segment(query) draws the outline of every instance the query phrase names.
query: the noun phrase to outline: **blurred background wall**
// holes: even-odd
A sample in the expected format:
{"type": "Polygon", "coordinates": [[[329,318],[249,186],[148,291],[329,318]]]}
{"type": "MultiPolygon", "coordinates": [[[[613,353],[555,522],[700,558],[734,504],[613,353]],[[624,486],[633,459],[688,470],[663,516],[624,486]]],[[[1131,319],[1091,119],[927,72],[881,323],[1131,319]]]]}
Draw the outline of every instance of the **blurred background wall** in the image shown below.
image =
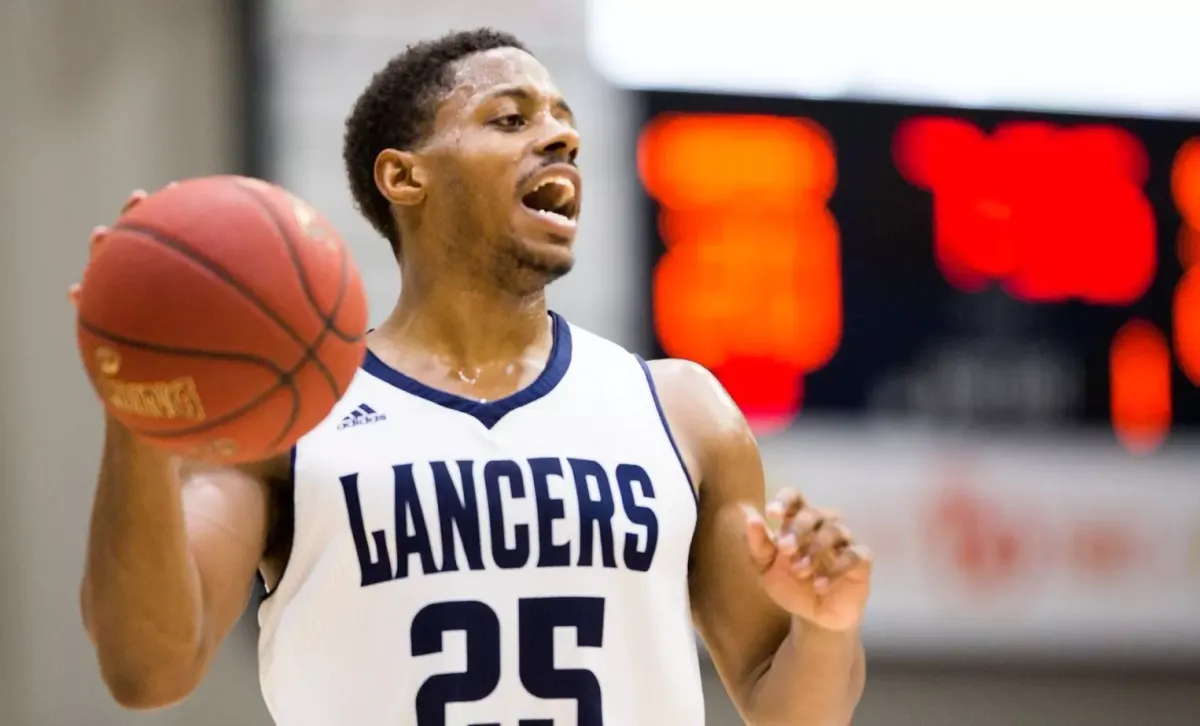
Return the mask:
{"type": "Polygon", "coordinates": [[[110,222],[133,188],[155,188],[180,177],[234,170],[240,165],[238,52],[232,3],[117,0],[110,2],[5,0],[0,6],[0,212],[5,231],[0,249],[0,328],[3,332],[0,403],[2,415],[0,514],[0,724],[19,726],[130,724],[142,720],[172,724],[262,724],[252,632],[235,636],[197,700],[158,717],[136,717],[113,707],[99,679],[94,657],[80,624],[78,588],[100,440],[100,420],[86,379],[79,374],[71,311],[64,292],[83,270],[91,227],[110,222]]]}
{"type": "MultiPolygon", "coordinates": [[[[1088,368],[1090,358],[1109,361],[1107,337],[1129,316],[1148,318],[1176,348],[1190,338],[1169,332],[1180,311],[1170,303],[1189,246],[1169,183],[1181,143],[1200,133],[1195,91],[1162,56],[1157,75],[1089,65],[1114,80],[1101,87],[1034,37],[1023,40],[1025,60],[1079,92],[1065,96],[1052,85],[1021,96],[991,67],[938,63],[880,30],[904,25],[904,8],[833,10],[815,3],[740,5],[777,22],[757,25],[763,52],[800,57],[747,59],[730,23],[696,11],[690,35],[662,2],[571,3],[540,0],[432,4],[367,0],[167,0],[4,0],[0,5],[0,209],[6,231],[0,249],[0,407],[3,483],[0,488],[0,725],[269,724],[257,687],[253,614],[234,633],[201,690],[178,708],[155,714],[126,714],[109,703],[79,621],[77,590],[99,442],[99,416],[77,361],[66,288],[83,270],[89,229],[110,220],[130,190],[206,173],[242,171],[277,179],[328,212],[347,236],[368,279],[375,318],[387,313],[397,284],[385,246],[352,214],[340,167],[340,124],[351,101],[375,68],[409,41],[454,29],[490,23],[524,37],[556,75],[580,117],[589,196],[577,271],[551,291],[554,307],[581,324],[649,355],[665,352],[703,359],[730,321],[772,334],[769,317],[694,319],[710,293],[735,306],[747,287],[722,289],[728,280],[771,273],[735,253],[700,292],[651,271],[670,267],[654,226],[687,194],[753,193],[762,201],[790,143],[807,144],[811,190],[820,187],[821,137],[788,131],[764,158],[744,144],[736,129],[771,134],[761,117],[808,119],[837,141],[838,191],[830,203],[841,229],[844,288],[831,298],[845,317],[831,362],[763,347],[771,335],[724,341],[761,381],[763,351],[805,371],[805,393],[750,387],[737,367],[714,367],[760,427],[771,485],[799,484],[817,501],[840,507],[879,553],[878,585],[867,630],[870,676],[856,726],[1192,724],[1200,722],[1200,526],[1193,388],[1175,365],[1168,409],[1182,425],[1162,443],[1155,385],[1140,388],[1122,447],[1109,425],[1108,371],[1088,368]],[[893,250],[892,265],[937,254],[927,196],[887,196],[893,206],[872,206],[870,144],[880,143],[890,168],[889,135],[908,116],[958,118],[985,128],[1005,122],[1079,123],[1053,114],[1072,110],[1120,116],[1150,157],[1146,194],[1154,204],[1159,280],[1127,306],[1109,304],[1101,320],[1080,306],[1054,307],[1052,322],[1019,294],[961,293],[952,264],[897,280],[873,272],[880,248],[893,250]],[[978,383],[980,338],[1001,352],[1024,346],[1034,353],[1033,384],[978,383]],[[854,387],[873,373],[863,340],[891,326],[906,340],[937,332],[921,351],[885,339],[874,359],[895,357],[900,384],[877,386],[875,399],[854,387]],[[832,82],[833,71],[872,65],[844,63],[849,37],[910,77],[832,82]],[[698,113],[740,117],[732,126],[699,125],[699,136],[651,135],[655,117],[698,113]],[[1077,388],[1073,414],[1056,419],[1036,404],[1077,388]],[[856,132],[880,118],[882,141],[857,143],[856,132]],[[783,70],[747,89],[745,79],[767,66],[783,70]],[[877,310],[900,307],[909,316],[870,322],[877,310]],[[692,188],[695,179],[734,180],[733,187],[692,188]],[[787,77],[795,67],[830,71],[823,77],[787,77]],[[1012,419],[1012,409],[1033,409],[1036,420],[1012,419]],[[968,66],[966,82],[944,69],[968,66]],[[911,253],[900,242],[926,239],[911,253]]],[[[1112,23],[1044,2],[1039,21],[1012,21],[1014,34],[1075,12],[1086,47],[1121,48],[1112,23]]],[[[706,668],[712,725],[738,723],[711,671],[706,668]]],[[[1172,49],[1173,28],[1193,27],[1151,3],[1140,9],[1172,49]]],[[[764,303],[815,300],[783,278],[764,303]]],[[[736,240],[785,238],[776,228],[733,227],[736,240]]],[[[1137,380],[1157,379],[1154,355],[1137,356],[1137,380]]],[[[744,206],[722,213],[770,220],[773,210],[744,206]]],[[[754,250],[753,259],[791,263],[768,248],[754,250]]]]}

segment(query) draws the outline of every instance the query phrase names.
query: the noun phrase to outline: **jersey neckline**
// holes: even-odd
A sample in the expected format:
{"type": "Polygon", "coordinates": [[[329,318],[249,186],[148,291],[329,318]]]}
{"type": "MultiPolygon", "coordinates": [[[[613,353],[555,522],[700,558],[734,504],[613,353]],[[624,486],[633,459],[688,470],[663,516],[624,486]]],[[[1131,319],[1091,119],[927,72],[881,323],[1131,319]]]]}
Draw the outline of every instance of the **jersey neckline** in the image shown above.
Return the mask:
{"type": "Polygon", "coordinates": [[[526,387],[506,397],[493,401],[483,402],[431,387],[398,371],[385,363],[368,348],[362,366],[363,370],[377,378],[401,390],[435,404],[473,417],[488,429],[492,428],[506,415],[517,409],[535,402],[550,393],[563,379],[569,367],[572,356],[572,344],[570,328],[564,318],[552,311],[548,311],[551,318],[553,342],[546,366],[534,381],[526,387]]]}

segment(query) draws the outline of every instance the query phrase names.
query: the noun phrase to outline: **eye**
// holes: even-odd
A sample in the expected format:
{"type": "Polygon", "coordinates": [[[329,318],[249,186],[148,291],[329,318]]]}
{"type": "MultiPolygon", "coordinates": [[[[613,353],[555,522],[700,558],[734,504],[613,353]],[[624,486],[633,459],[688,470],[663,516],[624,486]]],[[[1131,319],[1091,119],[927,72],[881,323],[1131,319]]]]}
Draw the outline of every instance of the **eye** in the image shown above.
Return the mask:
{"type": "Polygon", "coordinates": [[[508,130],[514,130],[522,128],[526,123],[524,117],[519,114],[511,114],[500,117],[491,123],[500,128],[508,130]]]}

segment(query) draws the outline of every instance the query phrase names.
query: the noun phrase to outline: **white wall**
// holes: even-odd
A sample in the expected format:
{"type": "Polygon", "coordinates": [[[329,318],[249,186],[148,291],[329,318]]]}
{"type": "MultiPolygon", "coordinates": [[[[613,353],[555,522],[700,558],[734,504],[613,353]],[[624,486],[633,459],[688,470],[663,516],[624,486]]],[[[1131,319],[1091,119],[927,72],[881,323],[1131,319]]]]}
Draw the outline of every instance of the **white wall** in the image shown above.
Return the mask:
{"type": "MultiPolygon", "coordinates": [[[[114,706],[104,690],[80,621],[77,594],[100,441],[100,415],[77,358],[72,314],[64,292],[85,266],[90,228],[111,221],[128,192],[139,186],[153,188],[180,177],[229,170],[236,146],[230,130],[230,71],[234,60],[228,27],[230,3],[221,1],[103,0],[6,0],[0,4],[0,335],[0,461],[0,722],[6,726],[101,726],[134,723],[135,718],[114,706]]],[[[264,724],[253,657],[253,640],[241,638],[231,642],[201,694],[184,708],[135,721],[148,724],[264,724]]]]}

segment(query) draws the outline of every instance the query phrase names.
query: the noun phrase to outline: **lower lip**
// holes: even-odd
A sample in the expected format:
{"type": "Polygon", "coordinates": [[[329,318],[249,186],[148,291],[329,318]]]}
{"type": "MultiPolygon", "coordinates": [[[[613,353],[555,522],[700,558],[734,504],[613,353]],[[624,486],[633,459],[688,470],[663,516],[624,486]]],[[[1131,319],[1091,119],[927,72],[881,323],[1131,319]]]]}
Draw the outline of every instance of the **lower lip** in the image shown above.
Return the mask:
{"type": "Polygon", "coordinates": [[[552,233],[566,237],[574,235],[578,226],[576,221],[559,215],[547,214],[538,212],[522,205],[522,209],[528,217],[532,218],[536,222],[543,228],[552,233]]]}

